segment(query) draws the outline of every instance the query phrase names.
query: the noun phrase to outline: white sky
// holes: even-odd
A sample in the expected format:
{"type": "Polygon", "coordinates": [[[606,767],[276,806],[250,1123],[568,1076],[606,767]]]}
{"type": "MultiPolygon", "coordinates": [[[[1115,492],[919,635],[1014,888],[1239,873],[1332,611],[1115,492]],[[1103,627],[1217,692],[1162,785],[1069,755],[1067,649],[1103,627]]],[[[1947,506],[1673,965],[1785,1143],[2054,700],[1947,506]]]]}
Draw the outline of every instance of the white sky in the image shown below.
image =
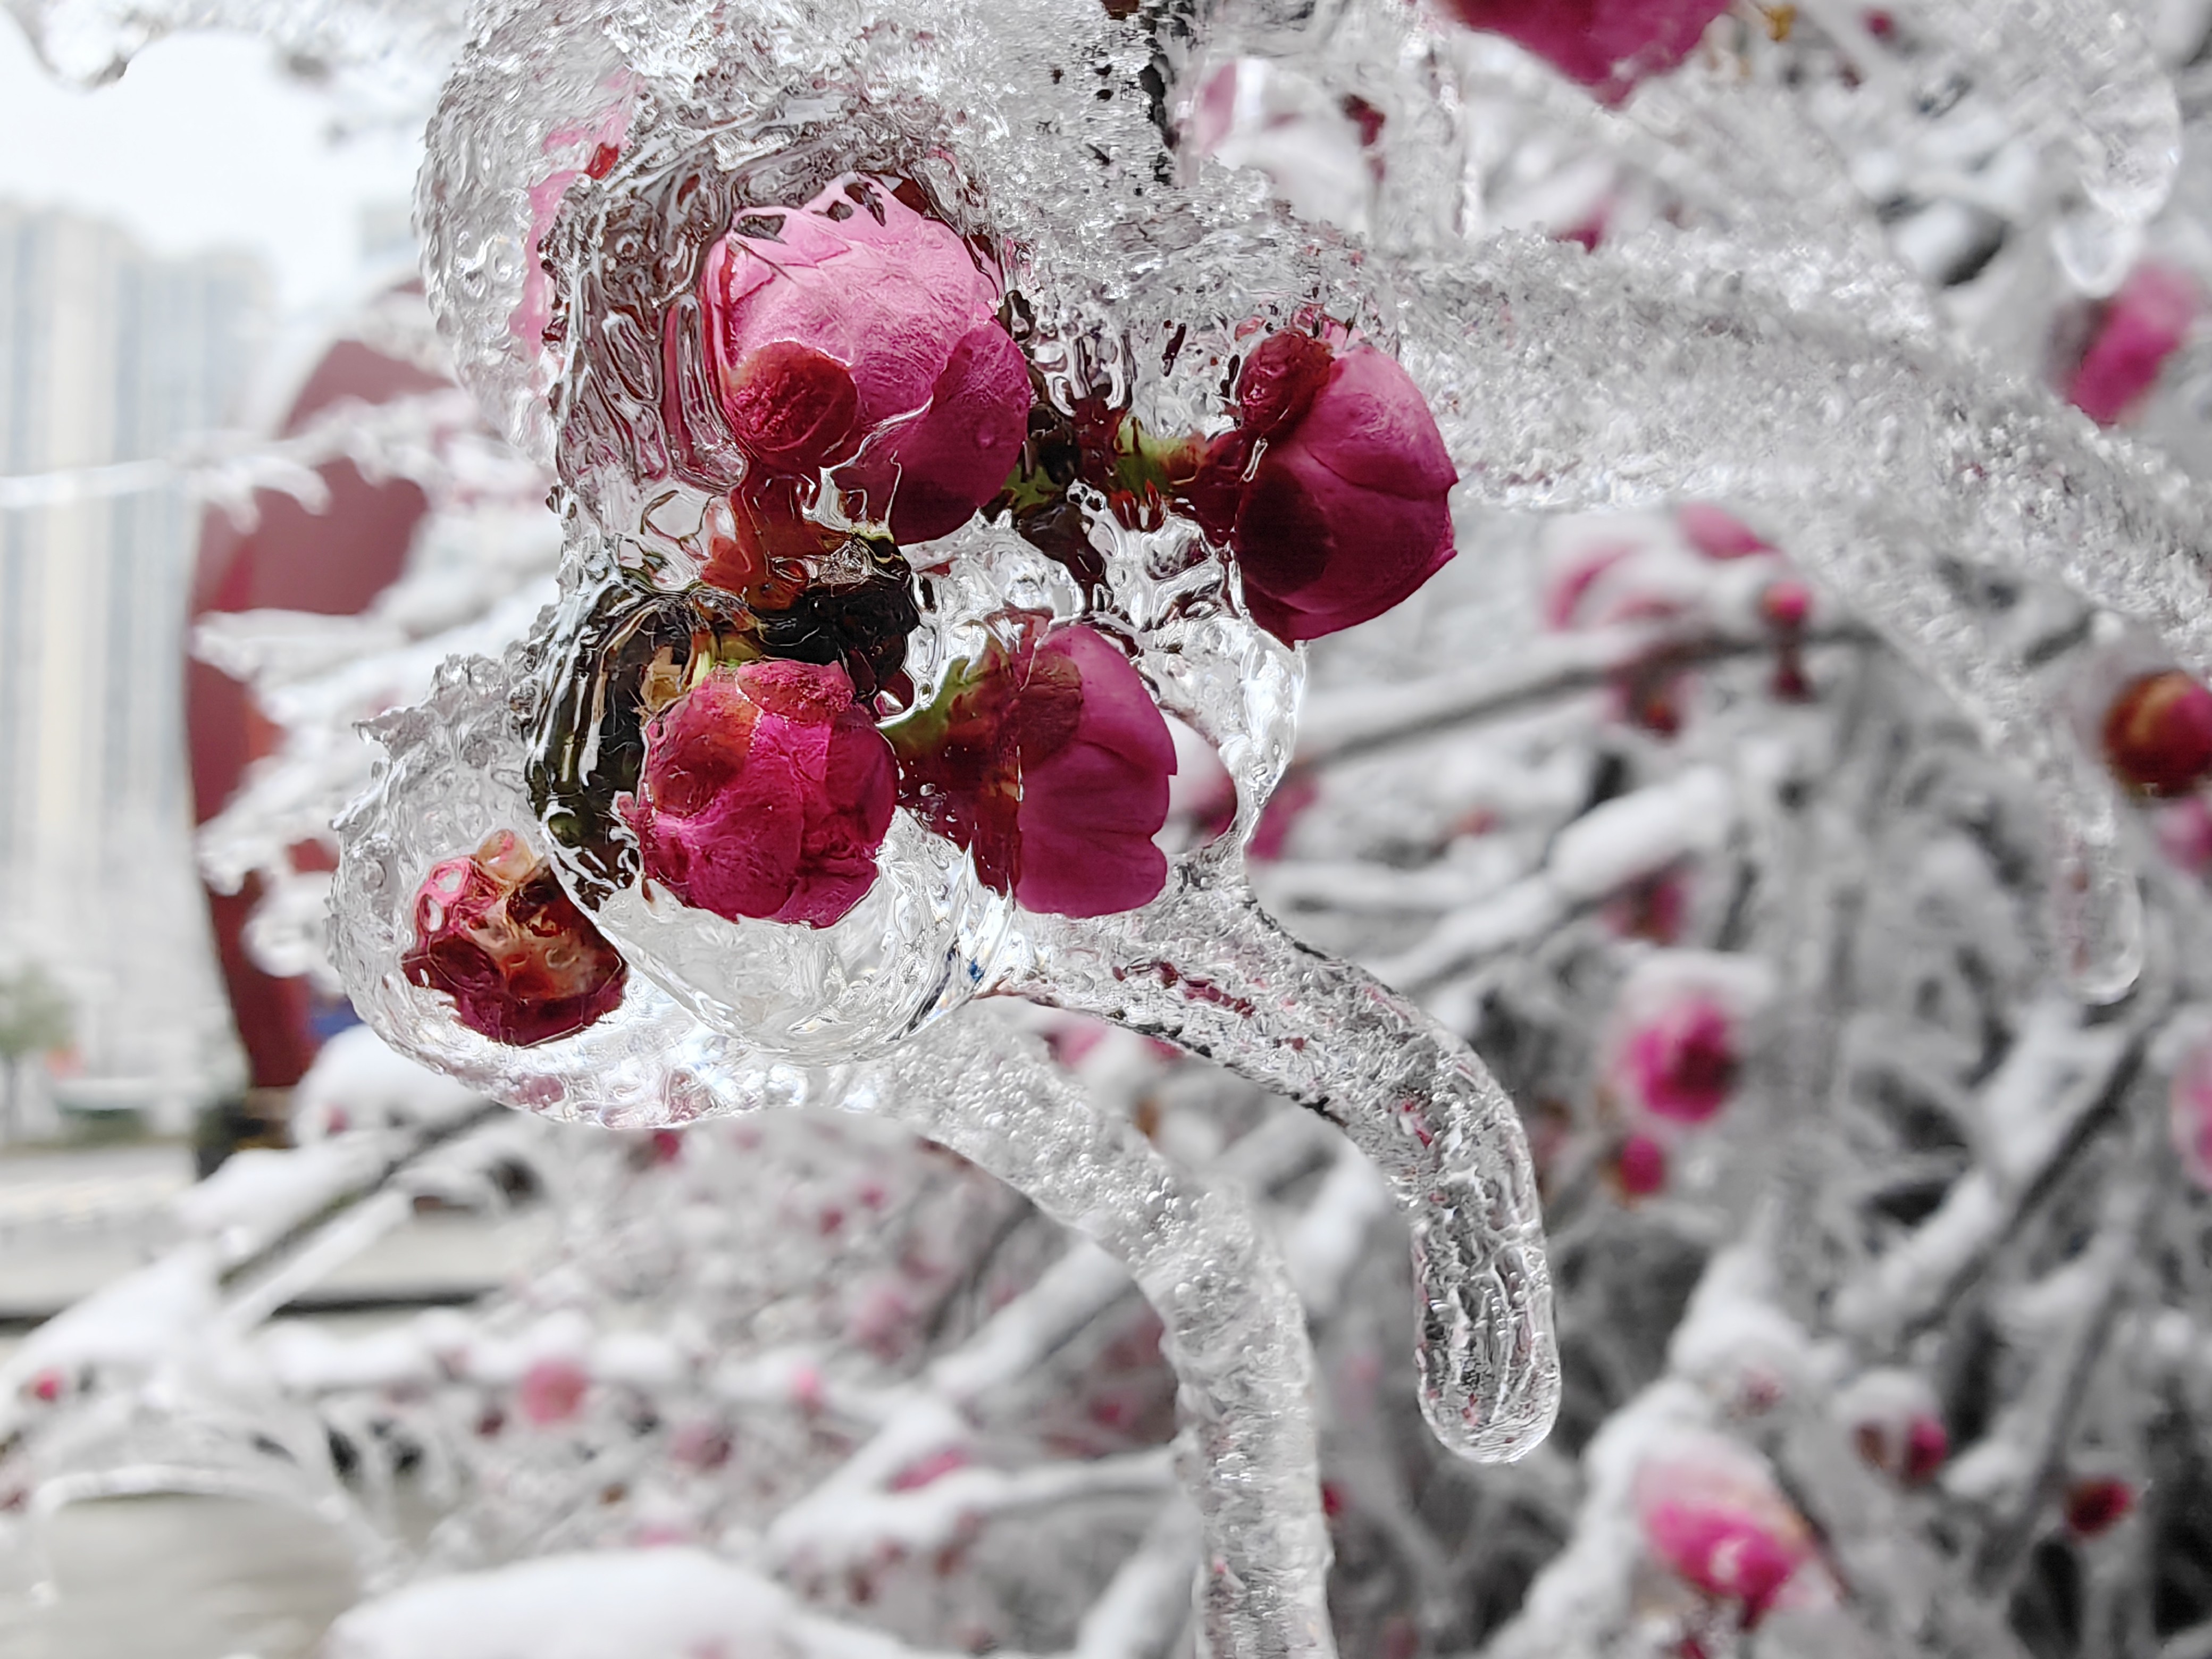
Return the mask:
{"type": "Polygon", "coordinates": [[[0,199],[70,209],[121,224],[151,251],[173,256],[231,247],[256,253],[272,272],[279,302],[289,313],[314,309],[355,291],[361,276],[363,210],[404,205],[410,193],[420,144],[383,133],[334,144],[328,138],[329,106],[313,92],[277,74],[268,46],[239,36],[180,35],[160,41],[137,57],[118,82],[86,93],[58,83],[40,66],[18,26],[0,20],[0,199]]]}

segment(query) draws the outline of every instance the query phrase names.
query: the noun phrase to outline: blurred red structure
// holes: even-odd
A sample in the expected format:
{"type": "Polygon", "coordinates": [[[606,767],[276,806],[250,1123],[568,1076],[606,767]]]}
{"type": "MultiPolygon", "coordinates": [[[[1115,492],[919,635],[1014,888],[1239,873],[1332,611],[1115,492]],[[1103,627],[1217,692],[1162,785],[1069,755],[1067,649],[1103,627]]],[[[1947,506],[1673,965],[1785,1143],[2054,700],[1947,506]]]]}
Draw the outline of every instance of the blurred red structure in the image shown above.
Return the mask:
{"type": "MultiPolygon", "coordinates": [[[[288,495],[263,490],[257,495],[258,523],[243,532],[221,510],[210,511],[204,520],[191,611],[194,623],[205,614],[276,608],[340,616],[360,612],[398,577],[428,501],[416,484],[401,479],[374,483],[342,459],[318,469],[331,495],[326,510],[314,513],[288,495]]],[[[299,1081],[320,1041],[313,1026],[315,996],[305,980],[278,980],[256,968],[243,948],[242,930],[262,891],[256,878],[233,896],[209,890],[212,923],[229,999],[256,1089],[285,1088],[299,1081]]],[[[187,665],[186,719],[197,820],[204,823],[222,808],[251,764],[274,747],[275,734],[245,688],[210,665],[194,660],[187,665]]],[[[341,340],[325,353],[295,400],[281,431],[290,436],[342,398],[374,404],[439,389],[442,379],[354,341],[341,340]]],[[[304,845],[295,852],[301,868],[329,867],[329,853],[319,845],[304,845]]]]}

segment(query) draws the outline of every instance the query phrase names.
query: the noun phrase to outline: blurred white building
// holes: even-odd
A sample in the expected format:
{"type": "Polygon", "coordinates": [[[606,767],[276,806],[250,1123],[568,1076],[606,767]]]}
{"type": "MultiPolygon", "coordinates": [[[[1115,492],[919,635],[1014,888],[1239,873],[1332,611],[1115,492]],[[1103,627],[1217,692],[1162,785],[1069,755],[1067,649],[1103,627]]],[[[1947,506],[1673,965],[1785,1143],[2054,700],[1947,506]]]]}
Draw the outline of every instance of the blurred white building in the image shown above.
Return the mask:
{"type": "MultiPolygon", "coordinates": [[[[182,714],[185,620],[199,514],[174,484],[39,505],[0,505],[0,961],[38,961],[65,983],[76,1000],[82,1093],[151,1106],[171,1121],[235,1069],[235,1044],[216,969],[191,848],[191,816],[182,714]]],[[[0,473],[16,478],[170,456],[193,436],[234,420],[266,313],[265,283],[258,264],[241,256],[149,258],[118,229],[71,215],[0,207],[0,473]]]]}

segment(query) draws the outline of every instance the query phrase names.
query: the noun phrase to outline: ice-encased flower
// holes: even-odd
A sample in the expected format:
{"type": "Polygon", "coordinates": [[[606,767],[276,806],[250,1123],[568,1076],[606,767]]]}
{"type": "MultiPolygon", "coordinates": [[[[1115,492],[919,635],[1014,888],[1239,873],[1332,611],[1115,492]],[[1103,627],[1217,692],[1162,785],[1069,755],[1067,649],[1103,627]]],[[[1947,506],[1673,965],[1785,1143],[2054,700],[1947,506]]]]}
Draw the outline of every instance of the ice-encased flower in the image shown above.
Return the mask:
{"type": "Polygon", "coordinates": [[[638,836],[643,872],[682,902],[732,920],[750,917],[826,927],[842,918],[865,896],[878,878],[877,853],[889,828],[896,798],[896,770],[889,745],[854,700],[851,681],[841,666],[785,660],[761,660],[715,668],[659,713],[648,726],[640,793],[620,800],[623,815],[638,836]]]}
{"type": "Polygon", "coordinates": [[[1740,1606],[1743,1625],[1750,1628],[1778,1607],[1825,1604],[1833,1594],[1809,1526],[1778,1487],[1764,1458],[1721,1435],[1687,1431],[1642,1464],[1633,1486],[1637,1515],[1647,1547],[1655,1559],[1705,1595],[1740,1606]]]}
{"type": "Polygon", "coordinates": [[[1212,537],[1233,550],[1253,618],[1287,643],[1317,638],[1379,616],[1418,590],[1455,551],[1448,497],[1458,478],[1435,419],[1419,388],[1395,360],[1364,343],[1340,351],[1310,335],[1288,330],[1271,335],[1253,351],[1238,378],[1238,427],[1212,441],[1182,496],[1212,537]]]}
{"type": "Polygon", "coordinates": [[[1449,9],[1471,28],[1506,36],[1608,100],[1619,101],[1642,79],[1674,68],[1693,50],[1711,22],[1729,9],[1729,0],[1448,0],[1449,9]]]}
{"type": "Polygon", "coordinates": [[[623,959],[561,887],[550,866],[511,830],[499,830],[488,837],[474,854],[444,860],[429,871],[414,902],[415,945],[402,958],[402,972],[410,983],[451,996],[459,1022],[483,1036],[514,1046],[527,1046],[573,1034],[611,1012],[622,999],[627,970],[623,959]]]}
{"type": "Polygon", "coordinates": [[[591,1385],[590,1375],[574,1359],[551,1356],[534,1362],[526,1370],[516,1388],[515,1402],[523,1417],[535,1425],[546,1426],[567,1421],[576,1415],[591,1385]]]}
{"type": "Polygon", "coordinates": [[[1153,840],[1165,822],[1176,751],[1165,720],[1129,659],[1094,629],[1075,626],[1057,629],[1030,647],[997,651],[981,665],[956,672],[934,704],[888,729],[899,752],[903,799],[932,828],[971,852],[981,879],[1030,910],[1089,918],[1136,908],[1158,896],[1166,882],[1166,857],[1153,840]]]}
{"type": "Polygon", "coordinates": [[[2119,781],[2138,793],[2156,798],[2185,794],[2212,775],[2212,693],[2182,670],[2172,669],[2142,676],[2128,683],[2107,706],[2102,725],[2102,744],[2107,765],[2119,781]]]}
{"type": "Polygon", "coordinates": [[[2067,399],[2099,423],[2111,425],[2125,418],[2153,390],[2166,362],[2183,345],[2203,307],[2203,296],[2195,278],[2175,266],[2148,260],[2136,269],[2106,307],[2081,360],[2066,385],[2067,399]]]}
{"type": "Polygon", "coordinates": [[[708,342],[723,410],[741,447],[769,472],[808,474],[834,465],[866,517],[884,520],[900,542],[930,539],[956,529],[1006,483],[1024,438],[1031,392],[1026,362],[999,318],[1000,280],[953,229],[911,204],[915,191],[891,181],[847,175],[801,208],[750,210],[708,254],[702,284],[708,342]]]}

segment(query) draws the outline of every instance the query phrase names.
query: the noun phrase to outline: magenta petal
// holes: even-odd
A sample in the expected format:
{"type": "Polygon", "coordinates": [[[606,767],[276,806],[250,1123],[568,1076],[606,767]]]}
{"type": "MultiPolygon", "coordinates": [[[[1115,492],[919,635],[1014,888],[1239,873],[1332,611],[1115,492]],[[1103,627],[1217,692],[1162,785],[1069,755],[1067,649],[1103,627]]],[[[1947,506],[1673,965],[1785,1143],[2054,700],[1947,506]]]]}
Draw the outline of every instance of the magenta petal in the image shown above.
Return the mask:
{"type": "Polygon", "coordinates": [[[1074,626],[1057,632],[1041,648],[1041,653],[1060,653],[1074,662],[1081,676],[1085,702],[1077,738],[1123,756],[1152,771],[1164,782],[1176,769],[1173,738],[1147,687],[1129,659],[1092,629],[1074,626]]]}
{"type": "Polygon", "coordinates": [[[1013,891],[1018,902],[1034,911],[1087,918],[1133,909],[1157,897],[1166,882],[1167,859],[1152,840],[1166,821],[1170,779],[1176,767],[1172,735],[1144,682],[1127,657],[1094,629],[1078,626],[1057,631],[1040,647],[1038,656],[1059,655],[1074,664],[1081,679],[1082,707],[1074,733],[1054,751],[1038,759],[1024,757],[1018,823],[1020,872],[1013,891]]]}
{"type": "Polygon", "coordinates": [[[1169,790],[1167,773],[1090,741],[1079,739],[1040,765],[1024,769],[1020,820],[1023,834],[1048,829],[1068,833],[1127,834],[1148,839],[1164,824],[1169,790]]]}
{"type": "Polygon", "coordinates": [[[1696,502],[1684,505],[1676,511],[1676,523],[1692,547],[1705,557],[1720,562],[1773,551],[1772,546],[1743,522],[1723,508],[1706,503],[1696,502]]]}
{"type": "Polygon", "coordinates": [[[1249,607],[1260,624],[1289,643],[1321,637],[1381,615],[1412,595],[1454,555],[1455,543],[1448,503],[1440,497],[1412,501],[1349,486],[1306,455],[1284,456],[1277,465],[1300,476],[1322,520],[1332,527],[1327,557],[1310,580],[1297,580],[1316,565],[1288,537],[1255,533],[1240,520],[1237,549],[1249,607]]]}
{"type": "Polygon", "coordinates": [[[1158,897],[1166,884],[1167,860],[1164,852],[1147,838],[1093,835],[1052,829],[1033,833],[1025,825],[1022,834],[1022,870],[1014,889],[1016,902],[1033,912],[1085,919],[1135,909],[1158,897]]]}
{"type": "Polygon", "coordinates": [[[1006,485],[1026,434],[1031,391],[1025,360],[1006,330],[994,319],[971,331],[955,346],[933,387],[928,409],[910,424],[896,428],[840,477],[864,492],[875,513],[888,501],[890,533],[902,544],[932,539],[958,528],[1006,485]]]}
{"type": "Polygon", "coordinates": [[[1393,358],[1364,345],[1346,352],[1291,439],[1291,446],[1316,459],[1350,485],[1409,499],[1425,499],[1447,494],[1458,479],[1437,424],[1418,386],[1393,358]]]}

